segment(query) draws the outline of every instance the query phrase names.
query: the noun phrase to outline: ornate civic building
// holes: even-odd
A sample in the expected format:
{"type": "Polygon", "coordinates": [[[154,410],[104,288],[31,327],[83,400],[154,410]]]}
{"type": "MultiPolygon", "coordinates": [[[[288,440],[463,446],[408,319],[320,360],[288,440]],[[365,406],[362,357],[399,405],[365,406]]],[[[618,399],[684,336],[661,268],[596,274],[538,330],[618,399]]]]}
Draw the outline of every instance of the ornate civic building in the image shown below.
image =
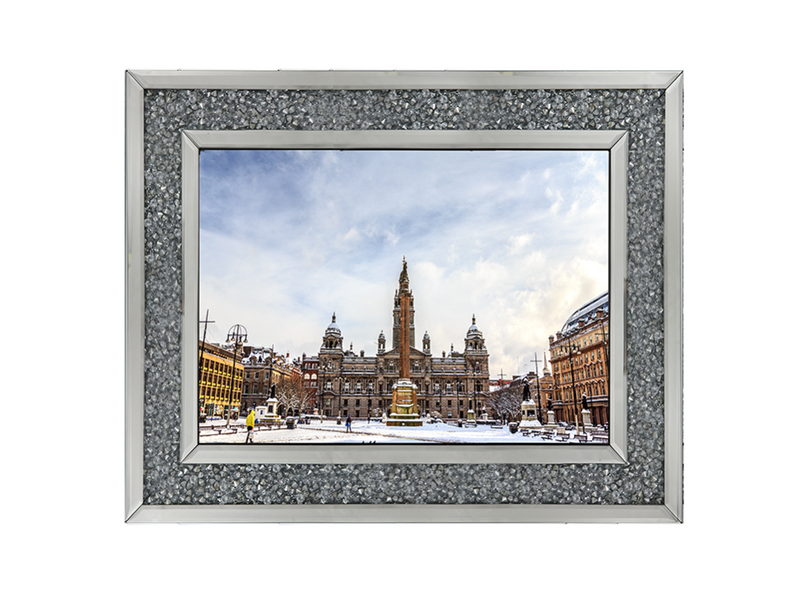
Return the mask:
{"type": "Polygon", "coordinates": [[[390,349],[386,349],[386,335],[381,331],[378,337],[376,356],[365,356],[364,351],[357,354],[351,349],[344,351],[342,334],[333,312],[331,324],[326,329],[318,356],[317,372],[319,407],[324,416],[362,418],[391,416],[394,386],[400,379],[400,363],[409,362],[409,380],[415,385],[417,412],[422,418],[428,415],[456,419],[467,418],[470,409],[476,412],[483,406],[483,394],[489,391],[488,353],[482,332],[477,327],[474,316],[464,339],[464,348],[461,353],[453,350],[438,357],[432,354],[430,336],[426,331],[421,340],[421,348],[415,348],[414,296],[408,288],[406,264],[403,267],[399,290],[395,292],[392,314],[392,343],[390,349]],[[402,324],[402,315],[407,313],[409,324],[402,324]],[[406,350],[401,349],[406,338],[409,342],[406,350]],[[403,337],[403,330],[408,330],[407,337],[403,337]]]}
{"type": "Polygon", "coordinates": [[[557,421],[577,422],[585,404],[590,411],[592,423],[596,425],[606,425],[609,420],[609,373],[608,364],[609,306],[609,293],[604,293],[581,307],[568,318],[561,330],[549,338],[553,383],[553,408],[557,421]]]}

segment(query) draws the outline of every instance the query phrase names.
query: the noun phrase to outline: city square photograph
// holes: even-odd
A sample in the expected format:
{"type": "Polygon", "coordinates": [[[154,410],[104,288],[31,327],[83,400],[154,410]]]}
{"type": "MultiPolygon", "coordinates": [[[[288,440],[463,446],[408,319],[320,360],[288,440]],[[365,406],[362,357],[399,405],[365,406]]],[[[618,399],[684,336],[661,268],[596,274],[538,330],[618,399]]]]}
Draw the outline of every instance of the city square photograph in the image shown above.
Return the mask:
{"type": "Polygon", "coordinates": [[[447,150],[203,150],[199,167],[199,320],[198,423],[200,444],[506,444],[607,444],[609,413],[609,167],[607,151],[447,150]]]}

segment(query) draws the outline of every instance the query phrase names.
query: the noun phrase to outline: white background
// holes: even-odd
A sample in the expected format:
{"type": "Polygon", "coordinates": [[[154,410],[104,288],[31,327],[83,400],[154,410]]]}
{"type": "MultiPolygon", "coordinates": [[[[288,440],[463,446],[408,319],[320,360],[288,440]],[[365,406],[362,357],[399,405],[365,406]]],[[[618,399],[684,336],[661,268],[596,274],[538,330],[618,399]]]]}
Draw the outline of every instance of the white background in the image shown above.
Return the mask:
{"type": "Polygon", "coordinates": [[[801,471],[799,360],[802,330],[798,304],[801,204],[800,175],[802,124],[796,21],[782,2],[765,2],[747,11],[722,3],[575,2],[571,4],[430,2],[229,2],[45,3],[4,7],[2,46],[2,291],[2,551],[2,587],[6,600],[161,601],[279,600],[326,601],[346,595],[359,600],[481,601],[517,598],[631,601],[770,600],[799,592],[801,471]],[[181,525],[124,525],[124,69],[216,69],[685,70],[685,523],[681,525],[181,525]],[[58,429],[52,423],[67,414],[73,420],[58,429]],[[406,577],[396,583],[394,567],[406,577]]]}

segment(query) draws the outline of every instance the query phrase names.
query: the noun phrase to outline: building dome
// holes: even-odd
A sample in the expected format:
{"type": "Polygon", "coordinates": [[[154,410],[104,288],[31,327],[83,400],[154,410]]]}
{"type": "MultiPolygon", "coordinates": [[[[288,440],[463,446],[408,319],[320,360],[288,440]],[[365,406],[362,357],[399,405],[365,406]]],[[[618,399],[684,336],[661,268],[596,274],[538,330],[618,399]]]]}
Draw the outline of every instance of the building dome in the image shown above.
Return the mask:
{"type": "Polygon", "coordinates": [[[477,328],[476,323],[475,317],[473,314],[472,323],[467,332],[466,339],[473,338],[482,338],[482,332],[477,328]]]}
{"type": "Polygon", "coordinates": [[[335,313],[333,313],[332,320],[331,324],[327,328],[325,335],[331,335],[339,337],[341,336],[341,332],[336,322],[336,318],[335,313]]]}
{"type": "Polygon", "coordinates": [[[609,314],[609,296],[607,291],[584,305],[573,313],[566,321],[560,332],[561,335],[565,335],[577,330],[580,322],[583,321],[585,322],[594,317],[598,310],[602,310],[605,314],[609,314]]]}

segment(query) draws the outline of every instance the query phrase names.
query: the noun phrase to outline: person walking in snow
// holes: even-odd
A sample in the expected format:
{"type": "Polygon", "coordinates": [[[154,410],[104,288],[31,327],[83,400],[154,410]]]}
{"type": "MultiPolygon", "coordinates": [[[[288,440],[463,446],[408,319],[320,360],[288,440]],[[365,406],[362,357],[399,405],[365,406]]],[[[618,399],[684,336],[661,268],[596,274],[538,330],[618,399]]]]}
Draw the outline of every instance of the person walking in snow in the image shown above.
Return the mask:
{"type": "Polygon", "coordinates": [[[255,417],[254,408],[252,407],[246,419],[247,433],[246,443],[253,443],[253,431],[255,423],[255,417]]]}
{"type": "Polygon", "coordinates": [[[351,424],[352,420],[351,419],[351,415],[348,415],[346,421],[346,430],[347,432],[351,432],[351,424]]]}

